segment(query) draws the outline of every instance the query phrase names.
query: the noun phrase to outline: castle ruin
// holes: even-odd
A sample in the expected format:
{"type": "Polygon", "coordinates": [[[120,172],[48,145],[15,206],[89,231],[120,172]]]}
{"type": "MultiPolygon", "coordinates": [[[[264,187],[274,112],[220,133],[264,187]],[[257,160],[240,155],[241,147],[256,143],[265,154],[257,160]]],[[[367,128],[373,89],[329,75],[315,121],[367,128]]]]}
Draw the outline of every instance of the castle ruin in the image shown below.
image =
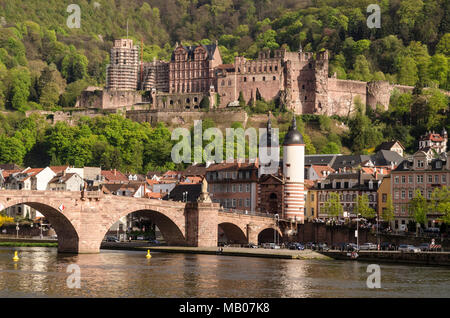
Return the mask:
{"type": "Polygon", "coordinates": [[[387,82],[367,82],[337,79],[335,76],[329,77],[328,70],[329,57],[327,51],[314,52],[289,52],[285,49],[279,49],[272,52],[268,50],[260,51],[257,59],[249,60],[243,57],[235,57],[234,64],[223,64],[217,43],[209,45],[185,46],[177,43],[170,61],[156,60],[144,63],[140,61],[139,47],[128,39],[115,40],[111,53],[111,59],[107,69],[106,89],[88,88],[77,101],[77,106],[85,108],[112,109],[148,105],[147,109],[187,111],[198,109],[203,98],[208,99],[210,107],[223,108],[239,106],[239,98],[241,94],[246,104],[252,104],[259,96],[267,101],[276,99],[288,109],[297,114],[318,114],[346,116],[352,112],[357,99],[373,108],[379,105],[387,109],[390,96],[394,88],[399,88],[402,92],[412,91],[413,87],[392,85],[387,82]]]}

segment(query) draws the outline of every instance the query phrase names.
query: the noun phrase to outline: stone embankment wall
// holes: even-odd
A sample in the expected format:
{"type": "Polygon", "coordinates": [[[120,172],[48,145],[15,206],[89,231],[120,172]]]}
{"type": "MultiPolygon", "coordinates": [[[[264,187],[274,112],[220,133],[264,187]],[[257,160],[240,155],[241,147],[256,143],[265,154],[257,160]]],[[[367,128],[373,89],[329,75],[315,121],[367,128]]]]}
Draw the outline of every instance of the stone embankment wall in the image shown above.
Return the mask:
{"type": "MultiPolygon", "coordinates": [[[[450,253],[446,252],[425,252],[417,253],[392,251],[359,251],[357,261],[363,261],[372,262],[376,264],[379,262],[384,263],[400,263],[421,265],[450,266],[450,253]]],[[[321,252],[321,253],[334,259],[349,260],[351,259],[347,252],[327,251],[329,252],[321,252]]]]}
{"type": "MultiPolygon", "coordinates": [[[[324,242],[331,246],[335,245],[336,246],[342,243],[356,243],[355,232],[356,228],[350,228],[343,226],[338,226],[332,227],[322,223],[315,223],[307,222],[299,226],[297,237],[298,241],[306,243],[307,242],[324,242]]],[[[379,233],[380,243],[387,242],[398,245],[403,244],[410,244],[416,246],[422,243],[431,243],[431,238],[420,237],[401,235],[388,235],[379,233]]],[[[377,242],[377,238],[376,233],[371,233],[371,231],[367,229],[359,229],[359,245],[368,242],[376,244],[377,242]]],[[[445,250],[450,250],[450,240],[437,238],[436,240],[436,244],[441,244],[445,250]]]]}

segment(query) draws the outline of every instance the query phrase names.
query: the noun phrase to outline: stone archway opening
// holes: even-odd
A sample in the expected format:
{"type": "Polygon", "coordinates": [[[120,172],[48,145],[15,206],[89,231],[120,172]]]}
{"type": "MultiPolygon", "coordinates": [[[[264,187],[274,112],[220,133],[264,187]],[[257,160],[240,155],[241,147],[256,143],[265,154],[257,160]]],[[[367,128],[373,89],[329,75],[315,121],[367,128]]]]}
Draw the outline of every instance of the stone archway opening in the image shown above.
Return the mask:
{"type": "Polygon", "coordinates": [[[133,232],[137,238],[142,236],[142,240],[146,240],[158,238],[156,234],[160,233],[162,237],[161,243],[164,243],[168,245],[186,245],[186,238],[182,231],[179,227],[172,219],[160,212],[144,209],[146,210],[138,210],[125,214],[109,226],[107,230],[102,234],[101,240],[105,239],[109,236],[113,236],[117,238],[116,233],[123,234],[121,238],[128,239],[133,232]],[[135,234],[137,232],[142,233],[143,234],[135,234]]]}
{"type": "MultiPolygon", "coordinates": [[[[25,225],[22,229],[22,233],[28,233],[27,236],[33,236],[37,228],[39,234],[35,236],[40,236],[41,229],[40,227],[42,226],[42,233],[55,231],[58,244],[58,252],[63,253],[79,253],[79,235],[70,220],[61,212],[55,208],[45,204],[31,201],[29,202],[24,202],[12,204],[6,207],[4,210],[13,209],[14,213],[21,213],[25,220],[28,212],[30,214],[28,218],[33,219],[33,215],[34,211],[38,211],[44,218],[42,224],[39,221],[36,225],[32,223],[25,225]],[[35,230],[32,229],[31,224],[35,227],[35,230]]],[[[21,234],[20,230],[21,226],[19,224],[19,235],[21,234]]]]}
{"type": "Polygon", "coordinates": [[[233,244],[246,244],[248,241],[246,236],[242,229],[236,225],[232,223],[220,223],[218,226],[218,243],[233,244]]]}
{"type": "Polygon", "coordinates": [[[266,243],[275,243],[280,244],[282,241],[282,236],[279,230],[272,228],[267,228],[263,230],[258,234],[258,245],[266,243]]]}

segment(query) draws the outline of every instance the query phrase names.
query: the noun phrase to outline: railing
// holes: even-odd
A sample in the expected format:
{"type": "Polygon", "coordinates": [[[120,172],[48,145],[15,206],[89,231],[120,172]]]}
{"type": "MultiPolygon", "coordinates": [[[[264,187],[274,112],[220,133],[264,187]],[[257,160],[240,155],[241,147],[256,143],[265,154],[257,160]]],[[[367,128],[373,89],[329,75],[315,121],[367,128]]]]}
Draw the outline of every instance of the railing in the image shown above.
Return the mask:
{"type": "Polygon", "coordinates": [[[103,195],[102,191],[81,191],[82,198],[95,199],[99,199],[103,195]]]}
{"type": "Polygon", "coordinates": [[[221,208],[220,207],[219,212],[223,212],[230,213],[247,215],[264,217],[275,218],[275,215],[270,213],[264,213],[252,211],[246,211],[234,209],[225,208],[221,208]]]}

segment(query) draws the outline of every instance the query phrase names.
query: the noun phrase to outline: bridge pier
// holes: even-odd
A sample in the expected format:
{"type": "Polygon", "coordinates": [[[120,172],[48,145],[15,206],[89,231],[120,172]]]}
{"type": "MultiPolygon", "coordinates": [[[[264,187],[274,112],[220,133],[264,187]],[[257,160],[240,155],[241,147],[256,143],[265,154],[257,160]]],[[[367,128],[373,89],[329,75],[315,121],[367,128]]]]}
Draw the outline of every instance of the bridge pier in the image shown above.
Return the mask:
{"type": "Polygon", "coordinates": [[[248,243],[258,245],[258,240],[259,228],[256,224],[252,223],[249,223],[247,226],[247,235],[248,243]]]}
{"type": "Polygon", "coordinates": [[[200,247],[216,247],[218,242],[218,211],[219,205],[216,203],[196,202],[186,203],[186,241],[189,246],[200,247]]]}

